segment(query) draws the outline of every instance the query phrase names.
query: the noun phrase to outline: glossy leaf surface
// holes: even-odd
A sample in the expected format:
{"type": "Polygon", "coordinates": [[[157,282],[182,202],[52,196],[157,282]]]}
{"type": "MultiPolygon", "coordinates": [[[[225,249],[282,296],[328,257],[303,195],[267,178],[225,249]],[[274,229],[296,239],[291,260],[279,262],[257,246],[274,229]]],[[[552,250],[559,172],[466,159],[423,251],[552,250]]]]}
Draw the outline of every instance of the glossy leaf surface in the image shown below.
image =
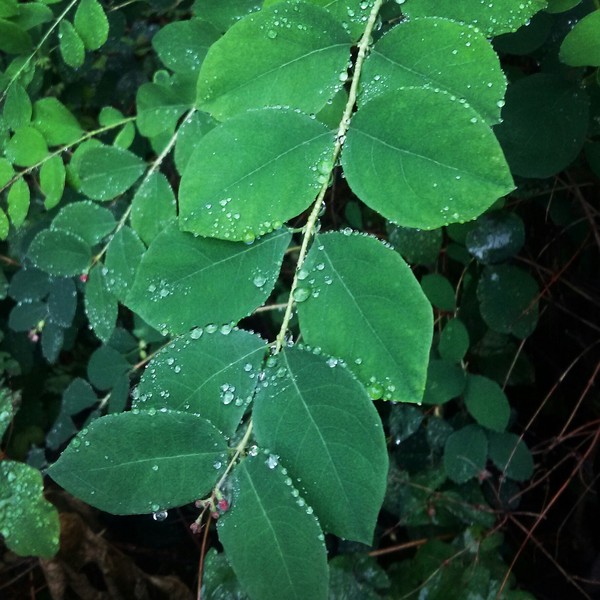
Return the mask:
{"type": "Polygon", "coordinates": [[[288,349],[277,356],[277,363],[267,370],[266,379],[268,386],[258,388],[253,414],[257,442],[278,456],[292,478],[297,480],[307,502],[315,511],[325,531],[334,533],[340,537],[368,544],[372,542],[373,532],[386,487],[388,460],[382,422],[364,388],[347,369],[334,360],[299,349],[288,349]]]}
{"type": "Polygon", "coordinates": [[[211,46],[202,66],[198,82],[197,106],[222,120],[249,109],[270,106],[288,106],[310,113],[317,113],[341,86],[340,73],[346,73],[350,49],[350,37],[342,26],[326,10],[304,3],[283,2],[249,15],[233,26],[221,39],[211,46]]]}
{"type": "Polygon", "coordinates": [[[235,469],[231,477],[233,493],[230,510],[220,518],[218,524],[219,539],[223,545],[238,578],[252,600],[278,600],[282,598],[293,600],[326,600],[328,596],[328,577],[327,558],[323,535],[315,517],[302,499],[294,495],[292,486],[287,484],[282,468],[268,464],[268,457],[261,453],[256,456],[248,458],[235,469]]]}
{"type": "Polygon", "coordinates": [[[173,411],[149,411],[136,413],[130,412],[107,416],[97,419],[79,433],[49,470],[50,476],[65,489],[93,506],[114,514],[150,513],[191,502],[207,493],[224,470],[227,446],[224,438],[209,422],[195,415],[173,411]]]}
{"type": "Polygon", "coordinates": [[[285,230],[280,230],[249,245],[197,237],[170,227],[156,237],[143,257],[132,288],[125,303],[159,331],[166,330],[175,333],[182,333],[194,326],[229,323],[245,317],[268,297],[278,276],[284,252],[290,240],[290,234],[285,230]],[[235,279],[235,294],[232,293],[232,283],[235,279]],[[238,273],[244,273],[244,277],[238,277],[238,273]]]}
{"type": "Polygon", "coordinates": [[[454,222],[470,220],[488,208],[496,199],[512,190],[512,179],[500,147],[491,130],[474,110],[467,107],[449,93],[425,88],[406,88],[383,93],[364,105],[353,117],[342,157],[342,162],[349,185],[361,200],[391,221],[407,227],[431,229],[454,222]]]}
{"type": "Polygon", "coordinates": [[[318,236],[307,258],[296,294],[301,330],[307,344],[321,347],[325,352],[345,360],[350,368],[368,388],[371,397],[416,402],[421,400],[424,390],[427,364],[432,332],[432,313],[428,302],[409,268],[397,253],[381,244],[378,240],[364,236],[331,233],[318,236]]]}
{"type": "Polygon", "coordinates": [[[308,116],[289,110],[265,109],[244,113],[214,129],[201,138],[189,160],[182,177],[179,195],[181,229],[202,235],[224,239],[251,241],[257,237],[280,227],[282,223],[306,209],[314,198],[322,184],[319,180],[319,168],[326,170],[324,177],[329,177],[328,163],[333,145],[333,134],[322,124],[308,116]],[[277,179],[279,183],[274,191],[272,182],[277,179]],[[326,167],[320,167],[325,160],[326,167]]]}
{"type": "Polygon", "coordinates": [[[490,37],[504,33],[515,31],[523,25],[535,14],[546,7],[546,0],[524,0],[517,2],[510,0],[494,0],[485,4],[479,0],[465,0],[450,2],[435,0],[409,0],[403,7],[403,11],[408,17],[427,16],[438,16],[473,24],[479,28],[486,36],[490,37]]]}
{"type": "Polygon", "coordinates": [[[391,88],[415,86],[425,86],[443,90],[469,104],[490,124],[498,122],[506,88],[506,81],[497,56],[486,38],[473,27],[443,18],[420,18],[401,22],[378,41],[365,64],[361,79],[363,103],[391,88]]]}
{"type": "Polygon", "coordinates": [[[198,329],[176,339],[159,352],[146,367],[135,395],[134,407],[147,410],[164,408],[198,414],[207,419],[226,435],[232,435],[253,396],[261,364],[267,349],[261,338],[244,331],[227,328],[224,333],[218,331],[212,333],[198,329]]]}

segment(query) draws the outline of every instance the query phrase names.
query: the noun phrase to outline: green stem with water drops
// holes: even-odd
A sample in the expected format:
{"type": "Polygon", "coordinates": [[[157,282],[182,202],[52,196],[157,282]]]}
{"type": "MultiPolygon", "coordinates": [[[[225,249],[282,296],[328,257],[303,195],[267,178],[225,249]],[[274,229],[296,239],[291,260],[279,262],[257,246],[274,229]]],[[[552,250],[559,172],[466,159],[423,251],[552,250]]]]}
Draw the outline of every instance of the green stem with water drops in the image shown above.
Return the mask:
{"type": "MultiPolygon", "coordinates": [[[[197,110],[196,108],[191,108],[186,114],[180,126],[177,128],[165,147],[152,163],[146,173],[139,187],[141,188],[160,167],[162,163],[170,152],[176,142],[181,126],[186,123],[197,110]]],[[[91,268],[100,261],[106,252],[113,238],[125,225],[131,213],[133,204],[131,202],[121,217],[109,239],[98,254],[92,260],[91,268]]]]}
{"type": "Polygon", "coordinates": [[[281,328],[275,342],[274,354],[279,353],[284,343],[292,316],[295,303],[294,295],[298,286],[299,273],[303,266],[308,250],[310,242],[315,234],[319,216],[329,184],[329,180],[341,153],[350,124],[353,110],[356,102],[362,67],[372,41],[371,37],[383,0],[376,0],[373,6],[364,31],[358,46],[358,52],[352,81],[347,102],[337,132],[331,160],[331,168],[320,190],[304,230],[303,238],[289,297],[281,328]]]}
{"type": "MultiPolygon", "coordinates": [[[[383,0],[376,0],[373,6],[366,24],[365,30],[358,45],[358,53],[348,99],[336,135],[331,160],[331,166],[325,181],[320,189],[303,231],[303,237],[288,300],[285,305],[285,312],[282,324],[272,349],[271,355],[279,353],[283,347],[295,304],[294,293],[298,286],[299,276],[307,254],[310,242],[316,233],[318,220],[326,192],[329,187],[329,181],[341,152],[349,127],[357,96],[361,70],[372,42],[371,37],[383,0]]],[[[213,490],[213,495],[218,491],[246,448],[250,440],[253,427],[252,419],[250,417],[244,436],[237,445],[225,471],[213,490]]]]}

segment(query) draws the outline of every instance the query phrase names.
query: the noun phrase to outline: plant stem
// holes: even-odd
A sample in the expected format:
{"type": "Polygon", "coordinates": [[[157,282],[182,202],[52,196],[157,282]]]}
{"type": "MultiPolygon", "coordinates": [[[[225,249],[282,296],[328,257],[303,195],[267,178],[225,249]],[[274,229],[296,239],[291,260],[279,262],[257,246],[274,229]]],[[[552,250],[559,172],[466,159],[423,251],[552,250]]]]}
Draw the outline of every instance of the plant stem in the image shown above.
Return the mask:
{"type": "MultiPolygon", "coordinates": [[[[152,175],[160,166],[175,144],[179,131],[178,127],[167,144],[160,154],[152,163],[150,167],[147,171],[138,189],[142,187],[149,179],[152,175]]],[[[131,213],[133,203],[130,203],[118,222],[116,227],[109,239],[100,252],[94,257],[90,268],[97,264],[106,252],[110,243],[114,237],[124,226],[131,213]]],[[[196,112],[197,108],[191,108],[186,114],[182,122],[182,125],[190,119],[192,115],[196,112]]]]}
{"type": "MultiPolygon", "coordinates": [[[[342,150],[350,124],[352,115],[356,101],[362,68],[371,42],[371,37],[379,11],[384,0],[376,0],[373,6],[364,31],[358,46],[358,53],[348,99],[337,132],[332,156],[330,176],[335,167],[342,150]]],[[[295,273],[292,283],[289,297],[281,328],[276,338],[274,354],[281,352],[292,315],[294,304],[294,294],[299,280],[298,275],[304,263],[310,242],[315,233],[316,226],[325,195],[329,186],[329,176],[321,188],[306,224],[295,273]]]]}

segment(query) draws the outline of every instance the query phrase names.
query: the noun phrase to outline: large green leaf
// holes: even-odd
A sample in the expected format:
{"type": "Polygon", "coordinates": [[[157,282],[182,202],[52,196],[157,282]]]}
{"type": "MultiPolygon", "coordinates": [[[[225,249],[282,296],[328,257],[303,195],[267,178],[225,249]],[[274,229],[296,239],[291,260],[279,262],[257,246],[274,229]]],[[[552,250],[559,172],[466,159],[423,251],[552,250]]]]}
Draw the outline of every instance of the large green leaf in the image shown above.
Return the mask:
{"type": "Polygon", "coordinates": [[[488,2],[482,2],[478,0],[443,1],[439,0],[410,0],[403,5],[403,11],[408,17],[427,16],[436,16],[443,17],[472,24],[478,27],[486,36],[491,37],[504,33],[515,31],[527,23],[532,16],[547,6],[546,0],[495,0],[488,2]]]}
{"type": "Polygon", "coordinates": [[[317,237],[301,273],[301,280],[294,294],[297,300],[301,331],[306,342],[334,356],[343,358],[364,383],[368,384],[368,391],[372,397],[403,401],[420,402],[424,391],[428,358],[432,335],[432,313],[430,305],[409,268],[399,255],[373,238],[357,235],[347,236],[341,233],[331,233],[317,237]]]}
{"type": "Polygon", "coordinates": [[[58,549],[60,528],[58,514],[54,506],[44,499],[42,478],[39,471],[25,464],[9,460],[0,461],[0,531],[8,548],[20,556],[32,555],[50,558],[55,555],[58,549]]]}
{"type": "Polygon", "coordinates": [[[291,234],[283,229],[250,244],[236,243],[197,237],[179,230],[173,225],[156,237],[143,257],[132,288],[125,304],[158,330],[181,334],[192,327],[228,323],[245,317],[266,300],[274,286],[291,234]]]}
{"type": "Polygon", "coordinates": [[[13,23],[4,19],[0,18],[0,51],[10,54],[17,54],[29,52],[32,46],[32,42],[29,34],[13,23]]]}
{"type": "Polygon", "coordinates": [[[503,111],[503,122],[495,128],[496,133],[504,151],[512,172],[523,177],[542,178],[549,177],[566,168],[578,155],[584,144],[588,128],[589,99],[584,89],[577,83],[555,74],[538,73],[517,80],[509,85],[506,97],[506,105],[503,111]]]}
{"type": "Polygon", "coordinates": [[[489,434],[489,457],[498,468],[508,477],[517,481],[525,481],[531,477],[534,471],[534,463],[531,453],[525,444],[518,435],[511,433],[492,433],[489,434]]]}
{"type": "Polygon", "coordinates": [[[228,325],[220,332],[210,332],[197,329],[175,340],[157,354],[147,366],[135,393],[134,408],[153,409],[165,408],[198,414],[207,419],[226,435],[232,435],[252,398],[266,347],[262,339],[245,331],[233,330],[228,325]]]}
{"type": "Polygon", "coordinates": [[[103,417],[94,421],[74,438],[58,460],[49,469],[48,474],[66,490],[93,506],[114,514],[150,513],[189,503],[207,494],[225,469],[227,458],[227,444],[222,434],[207,421],[196,415],[172,411],[127,412],[103,417]]]}
{"type": "Polygon", "coordinates": [[[65,63],[72,68],[78,68],[82,66],[85,60],[85,46],[83,41],[74,26],[67,20],[62,20],[59,25],[59,29],[58,36],[60,53],[65,63]]]}
{"type": "Polygon", "coordinates": [[[362,93],[361,101],[365,102],[391,88],[415,86],[427,86],[445,91],[468,103],[490,124],[498,123],[506,86],[506,81],[497,56],[487,39],[474,27],[441,18],[419,18],[402,22],[391,30],[378,41],[365,64],[361,77],[362,93]]]}
{"type": "Polygon", "coordinates": [[[267,387],[259,387],[255,401],[253,416],[257,442],[278,456],[292,478],[296,478],[307,502],[315,510],[324,530],[345,538],[370,544],[386,488],[388,461],[385,439],[380,418],[364,388],[347,369],[334,360],[299,349],[287,349],[276,357],[277,363],[266,371],[267,387]]]}
{"type": "Polygon", "coordinates": [[[82,192],[90,198],[97,200],[110,200],[128,190],[142,174],[145,168],[145,164],[139,157],[125,149],[109,146],[102,146],[87,149],[81,158],[78,167],[78,171],[82,192]]]}
{"type": "Polygon", "coordinates": [[[349,34],[326,10],[304,3],[282,2],[246,17],[236,24],[219,40],[208,51],[199,75],[197,106],[221,120],[251,108],[260,108],[271,105],[288,105],[308,113],[317,113],[345,82],[350,46],[349,34]]]}
{"type": "Polygon", "coordinates": [[[282,223],[306,209],[323,183],[319,181],[319,168],[327,172],[320,178],[329,176],[331,165],[327,164],[333,145],[333,134],[322,123],[291,110],[266,109],[258,111],[251,111],[237,116],[211,131],[201,138],[188,162],[182,178],[179,194],[181,228],[201,235],[225,239],[251,241],[258,236],[280,227],[282,223]],[[272,187],[274,181],[278,181],[276,188],[272,187]]]}
{"type": "Polygon", "coordinates": [[[280,466],[262,453],[247,459],[235,469],[232,475],[233,494],[230,510],[220,518],[218,524],[219,538],[238,578],[252,600],[326,600],[328,596],[328,572],[326,551],[323,534],[312,511],[297,494],[280,466]]]}
{"type": "Polygon", "coordinates": [[[220,37],[220,33],[210,24],[199,19],[190,19],[192,20],[167,23],[152,39],[152,45],[165,66],[175,72],[187,75],[198,71],[210,46],[220,37]]]}
{"type": "Polygon", "coordinates": [[[45,195],[44,204],[47,210],[54,208],[60,201],[64,192],[66,177],[66,170],[61,156],[54,156],[45,161],[39,171],[39,179],[40,191],[45,195]]]}
{"type": "Polygon", "coordinates": [[[403,88],[381,94],[360,108],[352,120],[342,158],[342,162],[349,185],[361,200],[390,220],[404,226],[431,229],[453,222],[470,220],[479,215],[498,198],[513,189],[512,179],[500,147],[491,130],[475,111],[447,92],[424,88],[403,88]]]}

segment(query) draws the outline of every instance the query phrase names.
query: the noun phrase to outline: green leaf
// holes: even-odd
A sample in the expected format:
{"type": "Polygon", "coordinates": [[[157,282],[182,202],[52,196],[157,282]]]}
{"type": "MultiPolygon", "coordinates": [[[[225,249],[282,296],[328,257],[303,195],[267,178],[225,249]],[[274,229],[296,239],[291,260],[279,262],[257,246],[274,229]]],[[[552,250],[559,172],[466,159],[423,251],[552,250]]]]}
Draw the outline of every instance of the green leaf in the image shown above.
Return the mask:
{"type": "Polygon", "coordinates": [[[45,323],[41,333],[41,347],[44,358],[51,364],[57,361],[64,343],[64,330],[61,326],[51,322],[45,323]]]}
{"type": "Polygon", "coordinates": [[[361,200],[388,219],[406,227],[432,229],[453,222],[470,220],[483,212],[498,198],[513,189],[512,179],[500,147],[491,130],[476,112],[446,92],[423,88],[404,88],[383,93],[361,107],[353,117],[342,157],[342,162],[349,185],[361,200]]]}
{"type": "Polygon", "coordinates": [[[48,299],[48,306],[49,318],[55,323],[63,327],[70,327],[74,318],[77,305],[77,291],[74,282],[71,278],[57,278],[51,281],[50,291],[48,299]]]}
{"type": "Polygon", "coordinates": [[[70,21],[63,19],[60,23],[58,36],[60,53],[65,63],[69,66],[76,69],[82,66],[85,60],[85,48],[84,43],[77,31],[70,21]]]}
{"type": "Polygon", "coordinates": [[[469,374],[464,395],[465,406],[473,418],[482,426],[497,432],[503,432],[507,427],[510,415],[510,406],[506,397],[502,389],[495,381],[482,376],[469,374]]]}
{"type": "Polygon", "coordinates": [[[0,18],[0,51],[10,54],[20,54],[29,52],[31,50],[32,44],[31,38],[28,33],[24,31],[18,26],[13,23],[0,18]]]}
{"type": "Polygon", "coordinates": [[[443,17],[472,24],[479,28],[488,38],[504,33],[515,31],[527,22],[535,14],[546,7],[546,0],[523,0],[517,4],[512,0],[495,0],[489,3],[483,3],[478,0],[462,0],[458,2],[441,2],[437,0],[411,0],[403,6],[403,13],[410,18],[425,16],[434,16],[443,17]]]}
{"type": "Polygon", "coordinates": [[[197,106],[221,121],[247,109],[278,105],[290,106],[308,113],[317,113],[345,82],[350,49],[350,40],[347,32],[326,10],[304,3],[282,2],[246,17],[236,24],[219,40],[210,47],[199,74],[197,106]]]}
{"type": "Polygon", "coordinates": [[[87,370],[88,377],[92,385],[99,390],[103,391],[110,390],[121,377],[130,370],[130,365],[119,351],[108,345],[103,345],[95,351],[90,358],[87,370]]]}
{"type": "Polygon", "coordinates": [[[31,120],[32,112],[32,103],[25,89],[20,84],[15,82],[8,90],[6,97],[3,114],[7,125],[13,130],[20,128],[29,124],[31,120]]]}
{"type": "Polygon", "coordinates": [[[45,195],[44,205],[47,210],[54,208],[60,201],[64,191],[66,175],[65,167],[61,156],[54,156],[43,162],[39,172],[40,191],[45,195]]]}
{"type": "Polygon", "coordinates": [[[454,362],[460,362],[464,357],[469,348],[470,340],[468,330],[460,319],[454,318],[447,322],[440,336],[438,348],[439,353],[442,359],[454,362]]]}
{"type": "Polygon", "coordinates": [[[161,331],[182,333],[192,327],[226,323],[244,318],[264,302],[271,292],[280,270],[282,259],[291,237],[288,231],[282,229],[251,244],[236,243],[198,237],[177,230],[175,226],[171,226],[156,237],[143,257],[132,288],[125,303],[151,325],[161,331]]]}
{"type": "MultiPolygon", "coordinates": [[[[373,0],[304,0],[308,3],[325,8],[328,12],[338,20],[351,35],[353,40],[358,40],[364,31],[366,23],[374,3],[373,0]]],[[[262,7],[267,7],[282,1],[283,0],[265,0],[262,7]]]]}
{"type": "Polygon", "coordinates": [[[233,435],[244,413],[252,399],[262,361],[267,348],[262,339],[245,331],[233,330],[228,325],[221,333],[215,332],[211,333],[198,329],[175,340],[157,354],[147,366],[135,394],[134,408],[148,410],[165,408],[198,414],[207,419],[227,436],[233,435]]]}
{"type": "Polygon", "coordinates": [[[526,481],[533,475],[534,469],[533,459],[531,453],[524,442],[517,435],[510,433],[492,433],[489,434],[489,457],[496,466],[508,477],[516,481],[526,481]]]}
{"type": "Polygon", "coordinates": [[[193,7],[194,12],[203,19],[209,22],[221,31],[226,31],[230,26],[250,13],[261,9],[262,0],[228,0],[226,3],[221,0],[195,0],[193,7]]]}
{"type": "Polygon", "coordinates": [[[281,227],[282,223],[307,209],[331,171],[330,156],[333,145],[333,134],[322,124],[306,115],[289,110],[265,109],[241,114],[209,132],[199,140],[182,176],[179,194],[181,229],[202,235],[224,239],[250,241],[259,236],[281,227]],[[278,181],[277,190],[272,189],[274,180],[278,181]],[[324,172],[319,177],[319,168],[324,172]]]}
{"type": "Polygon", "coordinates": [[[17,401],[17,397],[12,395],[8,389],[4,388],[0,391],[0,441],[1,441],[14,417],[17,401]],[[15,402],[15,406],[13,406],[13,402],[15,402]]]}
{"type": "Polygon", "coordinates": [[[0,18],[14,17],[14,16],[18,15],[20,7],[17,0],[3,0],[0,4],[0,18]]]}
{"type": "Polygon", "coordinates": [[[530,335],[536,328],[538,317],[538,305],[539,287],[537,283],[525,270],[509,265],[500,265],[495,267],[489,267],[484,270],[477,287],[477,294],[480,304],[481,315],[488,326],[495,331],[502,333],[511,333],[517,337],[522,339],[530,335]]]}
{"type": "Polygon", "coordinates": [[[0,207],[0,239],[5,240],[9,234],[10,226],[8,219],[5,212],[0,207]]]}
{"type": "Polygon", "coordinates": [[[27,331],[35,327],[47,317],[47,305],[39,301],[20,301],[13,308],[10,313],[8,323],[10,328],[14,331],[27,331]]]}
{"type": "Polygon", "coordinates": [[[70,110],[56,98],[48,97],[39,100],[34,103],[33,112],[34,125],[43,135],[47,142],[51,146],[68,145],[79,141],[84,133],[76,118],[70,110]]]}
{"type": "Polygon", "coordinates": [[[466,235],[465,244],[469,253],[475,257],[480,262],[486,264],[502,262],[516,255],[522,247],[525,241],[525,227],[521,218],[514,213],[503,211],[495,211],[478,217],[475,225],[466,235]]]}
{"type": "Polygon", "coordinates": [[[5,460],[0,463],[0,531],[8,548],[20,556],[38,556],[49,559],[58,552],[60,527],[57,509],[44,498],[42,477],[39,471],[25,464],[9,460],[5,460]]]}
{"type": "Polygon", "coordinates": [[[195,415],[173,411],[152,413],[146,412],[127,412],[103,417],[95,420],[74,438],[58,460],[48,469],[48,474],[67,491],[95,507],[113,514],[151,513],[192,502],[208,493],[227,464],[227,447],[225,439],[209,422],[195,415]]]}
{"type": "Polygon", "coordinates": [[[209,114],[196,111],[184,121],[178,129],[174,155],[175,163],[177,170],[181,175],[184,171],[190,158],[198,143],[199,139],[215,127],[216,122],[209,114]]]}
{"type": "Polygon", "coordinates": [[[56,230],[62,230],[76,235],[84,240],[89,246],[94,246],[103,240],[107,235],[113,231],[116,225],[115,219],[110,211],[90,201],[83,200],[75,202],[63,207],[53,220],[51,225],[51,229],[56,230]]]}
{"type": "Polygon", "coordinates": [[[167,178],[162,173],[154,172],[149,178],[145,179],[136,192],[132,202],[131,225],[144,243],[149,244],[167,226],[177,218],[175,197],[167,178]]]}
{"type": "Polygon", "coordinates": [[[465,387],[465,373],[461,366],[447,360],[431,360],[428,366],[426,387],[423,399],[423,403],[437,405],[443,404],[461,395],[465,387]]]}
{"type": "Polygon", "coordinates": [[[29,30],[40,25],[48,22],[52,20],[54,16],[51,9],[43,3],[33,1],[35,2],[20,3],[19,8],[19,15],[15,18],[15,22],[24,30],[29,30]]]}
{"type": "Polygon", "coordinates": [[[464,483],[473,478],[478,476],[480,472],[484,470],[488,451],[488,440],[483,430],[478,425],[468,425],[450,435],[446,441],[443,460],[444,468],[448,477],[457,483],[464,483]]]}
{"type": "Polygon", "coordinates": [[[28,214],[30,203],[30,190],[26,181],[22,178],[16,181],[11,187],[7,196],[8,214],[12,223],[15,228],[19,228],[24,222],[28,214]]]}
{"type": "Polygon", "coordinates": [[[101,4],[96,0],[80,0],[75,13],[74,20],[74,26],[85,45],[88,50],[97,50],[105,43],[108,37],[109,25],[107,17],[101,4]]]}
{"type": "Polygon", "coordinates": [[[426,370],[432,334],[432,311],[410,269],[397,253],[381,244],[378,240],[365,236],[330,233],[317,237],[304,265],[299,286],[295,291],[301,330],[306,343],[320,347],[329,354],[344,359],[362,382],[368,385],[368,391],[372,398],[417,402],[421,400],[425,386],[426,370]]]}
{"type": "Polygon", "coordinates": [[[38,270],[28,265],[26,267],[19,270],[12,277],[8,291],[9,296],[18,301],[28,301],[41,299],[48,295],[50,288],[50,278],[47,273],[38,270]]]}
{"type": "Polygon", "coordinates": [[[4,187],[14,176],[15,172],[13,168],[11,163],[6,158],[0,157],[0,187],[4,187]]]}
{"type": "Polygon", "coordinates": [[[173,71],[185,75],[196,73],[199,69],[209,48],[221,36],[220,32],[207,22],[193,18],[192,20],[169,23],[160,30],[152,39],[152,45],[164,65],[173,71]]]}
{"type": "Polygon", "coordinates": [[[498,57],[487,40],[475,27],[440,18],[418,18],[401,22],[378,41],[365,63],[361,79],[361,102],[363,103],[393,87],[427,86],[447,92],[472,106],[488,124],[498,123],[506,86],[506,79],[500,66],[498,57]]]}
{"type": "Polygon", "coordinates": [[[365,390],[349,371],[336,361],[299,349],[287,349],[276,357],[277,363],[266,371],[267,388],[259,386],[253,411],[253,419],[257,442],[279,457],[291,476],[301,482],[305,500],[314,510],[324,530],[340,537],[370,544],[386,487],[388,460],[385,439],[380,418],[365,390]]]}
{"type": "Polygon", "coordinates": [[[579,4],[582,0],[548,0],[548,7],[546,8],[546,12],[554,14],[554,13],[558,13],[565,12],[569,10],[579,4]]]}
{"type": "Polygon", "coordinates": [[[44,230],[37,234],[29,247],[28,256],[35,266],[52,275],[61,276],[74,276],[86,272],[91,260],[91,250],[89,245],[80,237],[66,231],[58,230],[44,230]]]}
{"type": "Polygon", "coordinates": [[[81,378],[74,378],[64,392],[61,407],[62,411],[69,415],[74,415],[94,405],[98,400],[89,383],[85,380],[81,378]]]}
{"type": "Polygon", "coordinates": [[[495,130],[513,173],[525,177],[543,178],[552,176],[565,168],[577,157],[583,146],[588,126],[589,100],[585,91],[577,83],[555,74],[538,73],[517,80],[509,85],[506,97],[506,105],[503,111],[503,122],[495,130]]]}
{"type": "Polygon", "coordinates": [[[85,310],[91,327],[96,335],[101,341],[106,342],[110,339],[115,327],[117,317],[118,307],[116,299],[108,289],[105,276],[102,271],[102,267],[98,266],[90,271],[88,280],[85,289],[85,310]]]}
{"type": "Polygon", "coordinates": [[[141,158],[125,149],[107,146],[88,149],[81,158],[79,165],[79,174],[82,193],[95,200],[110,200],[125,192],[135,183],[145,170],[145,163],[141,158]]]}
{"type": "Polygon", "coordinates": [[[193,103],[193,98],[188,99],[182,96],[179,90],[172,86],[153,83],[147,83],[140,86],[137,92],[136,101],[138,112],[138,117],[136,123],[141,134],[147,137],[154,137],[164,132],[171,132],[175,130],[177,122],[186,110],[190,109],[193,103]]]}
{"type": "Polygon", "coordinates": [[[32,127],[27,126],[17,129],[5,148],[5,155],[13,164],[23,167],[30,167],[35,165],[44,159],[48,153],[48,148],[45,140],[42,134],[36,129],[32,127]]]}
{"type": "Polygon", "coordinates": [[[446,277],[436,273],[432,273],[423,276],[421,280],[421,286],[425,294],[434,307],[444,311],[454,311],[456,307],[455,291],[451,284],[446,277]]]}
{"type": "Polygon", "coordinates": [[[571,31],[567,34],[562,43],[559,56],[561,61],[571,66],[577,67],[582,66],[600,66],[600,8],[589,14],[579,21],[571,31]]]}
{"type": "Polygon", "coordinates": [[[395,248],[409,263],[426,264],[433,264],[437,259],[441,249],[443,238],[442,229],[428,230],[421,230],[390,225],[388,240],[395,248]]]}
{"type": "Polygon", "coordinates": [[[218,521],[219,538],[238,578],[252,600],[306,600],[326,600],[328,596],[328,572],[326,551],[321,530],[314,516],[301,498],[293,496],[293,488],[286,483],[286,476],[280,466],[270,469],[264,454],[245,459],[232,473],[232,487],[234,491],[230,509],[218,521]]]}
{"type": "Polygon", "coordinates": [[[145,248],[142,242],[136,233],[128,227],[122,227],[114,236],[111,240],[107,248],[105,263],[106,271],[106,282],[109,290],[116,296],[119,301],[123,302],[127,296],[132,285],[145,248]]]}

